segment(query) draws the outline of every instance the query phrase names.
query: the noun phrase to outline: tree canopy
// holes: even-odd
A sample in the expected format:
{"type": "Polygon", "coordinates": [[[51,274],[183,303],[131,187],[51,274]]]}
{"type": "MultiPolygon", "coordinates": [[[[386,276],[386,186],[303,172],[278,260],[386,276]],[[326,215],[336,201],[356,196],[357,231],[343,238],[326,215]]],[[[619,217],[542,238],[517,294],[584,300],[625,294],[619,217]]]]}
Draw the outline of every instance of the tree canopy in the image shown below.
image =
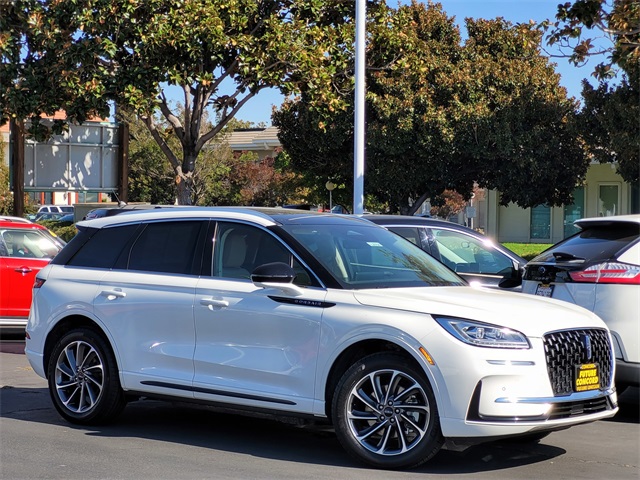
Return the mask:
{"type": "Polygon", "coordinates": [[[611,67],[618,66],[628,72],[630,68],[637,68],[640,61],[640,3],[636,0],[577,0],[559,4],[555,22],[545,22],[544,26],[550,33],[547,40],[550,45],[556,45],[565,51],[571,62],[577,65],[585,64],[590,57],[597,57],[602,60],[594,68],[594,75],[600,79],[605,79],[614,74],[611,67]],[[605,41],[598,41],[603,36],[605,41]]]}
{"type": "Polygon", "coordinates": [[[0,72],[0,121],[32,119],[32,131],[43,136],[47,133],[39,122],[39,116],[63,109],[71,121],[81,122],[90,116],[108,117],[110,102],[135,112],[145,123],[175,172],[180,203],[191,203],[193,174],[197,157],[206,143],[216,136],[246,103],[265,87],[277,87],[285,94],[305,91],[313,99],[333,108],[341,107],[341,97],[335,93],[351,82],[350,52],[353,35],[354,3],[348,0],[202,0],[17,0],[0,5],[0,56],[3,68],[0,72]],[[178,142],[178,149],[169,143],[158,129],[155,114],[160,111],[178,142]],[[178,115],[165,90],[172,86],[182,92],[183,116],[178,115]],[[204,113],[209,107],[215,111],[217,122],[207,129],[203,121],[204,113]]]}
{"type": "Polygon", "coordinates": [[[612,163],[625,181],[637,185],[640,181],[640,3],[636,0],[578,0],[558,5],[557,22],[544,25],[551,32],[547,40],[550,45],[559,45],[561,49],[568,52],[569,61],[577,65],[584,65],[591,57],[599,60],[592,73],[600,81],[596,88],[584,80],[582,94],[584,104],[580,114],[580,133],[585,143],[585,147],[591,158],[603,163],[612,163]],[[610,82],[615,77],[617,82],[610,82]]]}
{"type": "MultiPolygon", "coordinates": [[[[413,4],[371,19],[369,33],[366,106],[367,132],[365,189],[392,212],[413,213],[426,198],[436,196],[447,190],[456,190],[468,198],[476,181],[481,187],[500,189],[502,205],[514,202],[523,207],[545,204],[556,205],[570,202],[576,183],[585,175],[588,164],[575,130],[576,103],[568,99],[551,64],[541,53],[541,32],[532,25],[514,25],[504,20],[466,20],[468,38],[463,44],[459,30],[438,4],[413,4]]],[[[327,178],[344,187],[344,194],[350,197],[353,151],[352,110],[334,112],[330,120],[308,104],[304,95],[297,100],[286,102],[273,118],[280,131],[280,139],[296,170],[314,172],[322,186],[327,178]]]]}

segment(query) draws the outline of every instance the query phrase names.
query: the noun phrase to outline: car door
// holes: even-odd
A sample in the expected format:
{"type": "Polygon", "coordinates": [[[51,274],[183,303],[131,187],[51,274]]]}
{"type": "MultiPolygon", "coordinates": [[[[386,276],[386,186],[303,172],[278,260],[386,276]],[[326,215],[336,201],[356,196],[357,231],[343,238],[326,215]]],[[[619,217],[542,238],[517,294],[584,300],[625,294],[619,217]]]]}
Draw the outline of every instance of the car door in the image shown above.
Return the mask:
{"type": "Polygon", "coordinates": [[[7,319],[18,319],[21,323],[26,322],[31,304],[33,283],[37,273],[48,264],[51,259],[58,251],[59,247],[37,230],[29,229],[6,229],[0,233],[0,286],[0,318],[7,319]],[[17,241],[20,236],[20,247],[17,241]]]}
{"type": "Polygon", "coordinates": [[[193,377],[193,357],[195,345],[195,332],[193,312],[194,297],[202,255],[202,247],[209,220],[186,220],[162,221],[145,224],[135,234],[130,246],[120,256],[114,268],[110,269],[103,277],[94,302],[95,313],[116,340],[116,348],[124,387],[133,390],[192,397],[191,388],[193,377]]]}
{"type": "Polygon", "coordinates": [[[282,243],[268,231],[259,227],[230,222],[219,222],[214,232],[211,265],[200,279],[196,289],[195,313],[196,335],[194,390],[196,398],[295,411],[310,411],[313,400],[316,362],[320,338],[320,324],[324,307],[325,289],[319,288],[308,272],[282,243]],[[275,261],[287,262],[299,273],[295,281],[304,285],[302,294],[277,288],[262,288],[253,284],[249,278],[251,271],[257,266],[275,261]]]}

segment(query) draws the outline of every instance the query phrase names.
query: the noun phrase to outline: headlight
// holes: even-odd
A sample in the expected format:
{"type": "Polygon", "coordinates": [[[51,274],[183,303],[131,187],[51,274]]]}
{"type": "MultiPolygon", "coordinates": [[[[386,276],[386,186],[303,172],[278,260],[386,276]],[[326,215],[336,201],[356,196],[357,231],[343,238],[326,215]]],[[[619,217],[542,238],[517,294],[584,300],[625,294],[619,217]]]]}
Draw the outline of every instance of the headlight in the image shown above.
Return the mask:
{"type": "Polygon", "coordinates": [[[525,335],[517,331],[503,327],[470,320],[448,317],[434,317],[439,324],[452,335],[461,341],[468,344],[481,347],[520,349],[529,349],[530,345],[525,335]]]}

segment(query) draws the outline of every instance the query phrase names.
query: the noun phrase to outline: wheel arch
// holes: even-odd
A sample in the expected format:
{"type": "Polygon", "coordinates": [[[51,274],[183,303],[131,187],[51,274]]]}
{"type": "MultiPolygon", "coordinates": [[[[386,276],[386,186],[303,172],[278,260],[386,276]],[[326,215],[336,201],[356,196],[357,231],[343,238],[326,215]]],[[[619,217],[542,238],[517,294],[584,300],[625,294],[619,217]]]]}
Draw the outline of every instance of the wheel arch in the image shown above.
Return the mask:
{"type": "MultiPolygon", "coordinates": [[[[46,375],[48,371],[48,363],[53,350],[58,341],[67,333],[78,328],[88,328],[102,336],[104,341],[111,347],[115,355],[112,344],[108,336],[98,323],[91,319],[83,315],[76,314],[64,318],[57,322],[53,329],[47,335],[44,346],[43,355],[43,368],[46,375]]],[[[116,362],[118,361],[116,355],[116,362]]]]}
{"type": "Polygon", "coordinates": [[[329,370],[324,390],[325,408],[325,413],[328,419],[332,422],[332,406],[334,393],[339,381],[346,371],[357,361],[367,356],[372,354],[385,352],[396,353],[402,356],[415,367],[425,372],[425,378],[432,386],[437,401],[438,397],[436,389],[431,375],[425,369],[425,368],[405,346],[387,339],[366,339],[353,343],[343,350],[335,359],[329,370]]]}

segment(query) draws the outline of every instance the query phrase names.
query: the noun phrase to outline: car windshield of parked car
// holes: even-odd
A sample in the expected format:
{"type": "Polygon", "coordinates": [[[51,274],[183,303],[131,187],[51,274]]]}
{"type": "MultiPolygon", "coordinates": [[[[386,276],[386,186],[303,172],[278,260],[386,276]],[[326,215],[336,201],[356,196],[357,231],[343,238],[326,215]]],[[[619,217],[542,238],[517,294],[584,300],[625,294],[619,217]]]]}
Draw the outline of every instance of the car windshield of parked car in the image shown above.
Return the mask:
{"type": "Polygon", "coordinates": [[[354,225],[290,225],[282,227],[305,248],[346,288],[363,289],[426,286],[453,286],[466,285],[465,281],[425,252],[405,239],[383,228],[354,225]]]}

